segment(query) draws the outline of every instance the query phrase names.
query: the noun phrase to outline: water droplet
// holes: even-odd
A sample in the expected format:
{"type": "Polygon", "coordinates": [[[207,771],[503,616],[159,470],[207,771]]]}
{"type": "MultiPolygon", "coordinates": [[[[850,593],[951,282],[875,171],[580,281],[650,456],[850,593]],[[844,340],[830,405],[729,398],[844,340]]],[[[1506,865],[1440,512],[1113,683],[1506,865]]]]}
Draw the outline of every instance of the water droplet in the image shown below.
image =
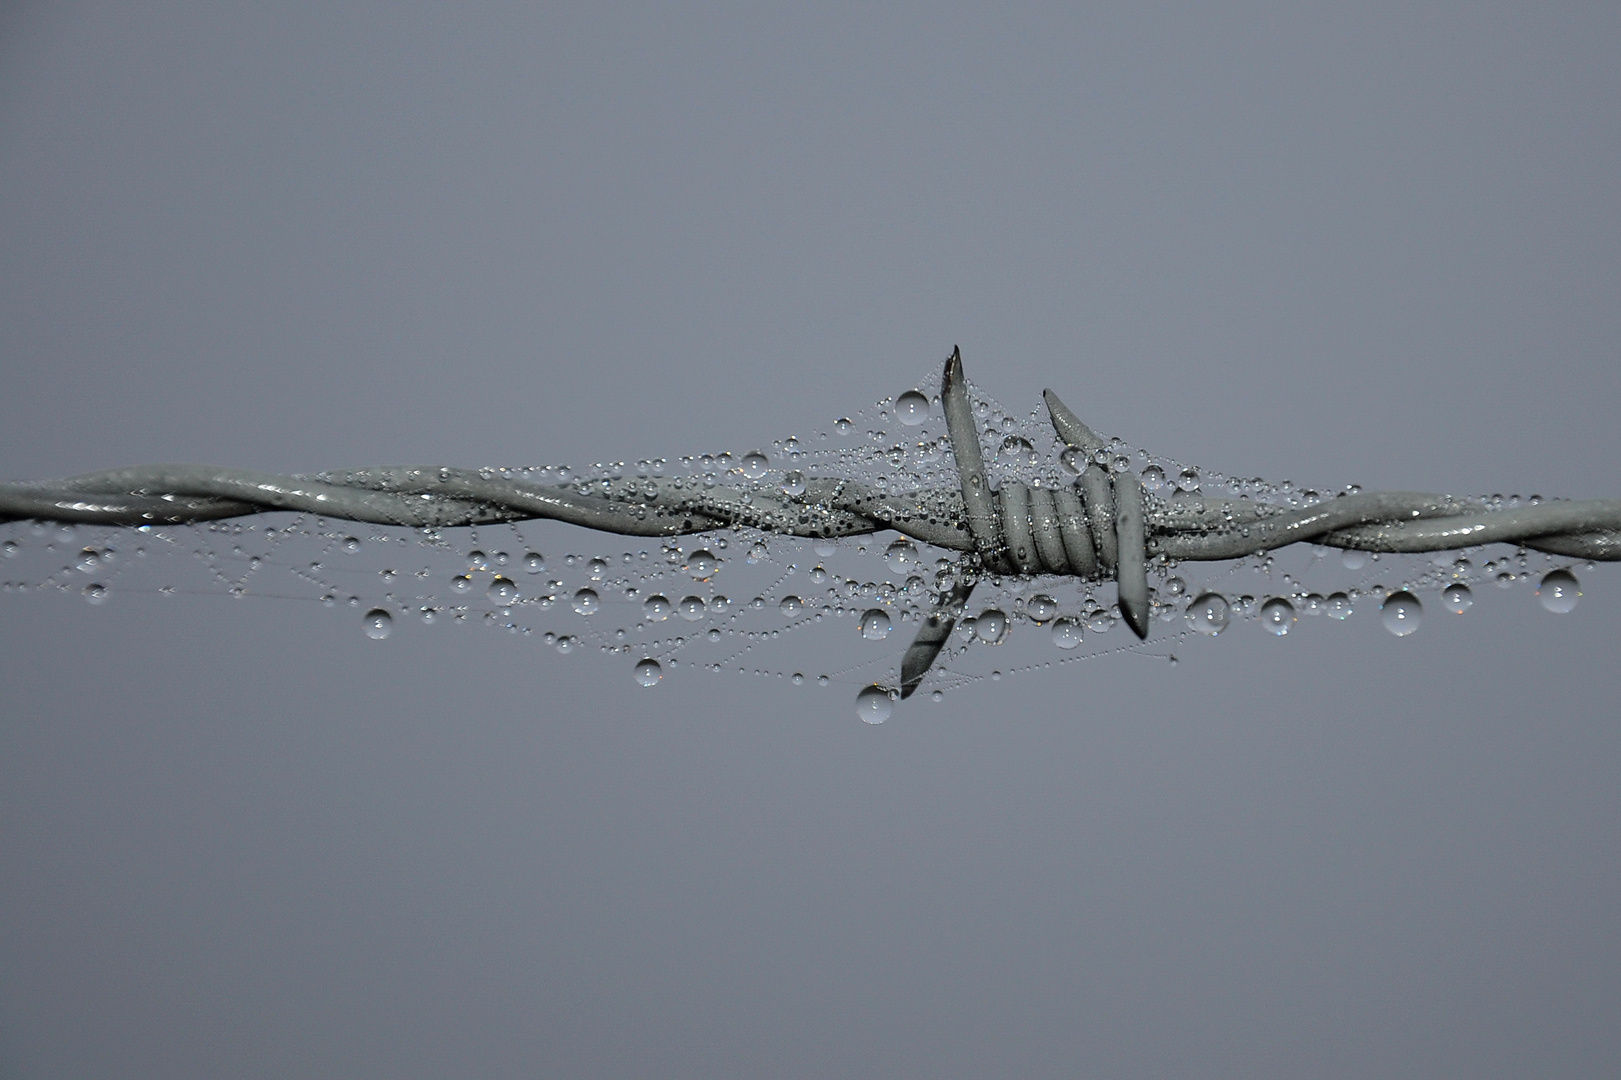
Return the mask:
{"type": "Polygon", "coordinates": [[[1260,618],[1263,626],[1268,632],[1277,636],[1286,635],[1292,628],[1296,620],[1294,607],[1286,598],[1274,597],[1262,604],[1260,611],[1260,618]]]}
{"type": "Polygon", "coordinates": [[[883,555],[884,560],[893,568],[898,570],[917,565],[920,560],[918,549],[911,541],[904,539],[898,539],[890,544],[886,549],[883,555]]]}
{"type": "Polygon", "coordinates": [[[1351,570],[1361,570],[1367,563],[1367,553],[1358,550],[1346,549],[1341,553],[1341,562],[1344,567],[1351,570]]]}
{"type": "Polygon", "coordinates": [[[1006,635],[1008,623],[1006,614],[998,609],[989,609],[980,613],[975,622],[975,634],[979,640],[989,645],[999,644],[1006,635]]]}
{"type": "Polygon", "coordinates": [[[769,462],[766,455],[758,451],[754,451],[747,454],[741,459],[740,466],[742,472],[745,477],[752,480],[758,480],[765,476],[769,466],[769,462]]]}
{"type": "Polygon", "coordinates": [[[98,605],[104,603],[108,596],[108,591],[104,585],[97,583],[93,583],[85,586],[82,591],[86,601],[93,605],[98,605]]]}
{"type": "Polygon", "coordinates": [[[361,550],[361,541],[357,538],[353,536],[346,536],[341,543],[341,547],[344,552],[352,554],[357,553],[361,550]]]}
{"type": "Polygon", "coordinates": [[[1571,612],[1576,606],[1582,595],[1577,578],[1569,570],[1558,569],[1551,571],[1542,578],[1537,591],[1539,601],[1544,608],[1552,613],[1563,614],[1571,612]]]}
{"type": "Polygon", "coordinates": [[[451,580],[451,586],[454,591],[460,593],[464,593],[470,590],[472,586],[472,580],[470,576],[464,574],[455,576],[451,580]]]}
{"type": "Polygon", "coordinates": [[[1031,620],[1040,625],[1054,618],[1058,613],[1060,607],[1054,598],[1046,594],[1036,594],[1027,601],[1025,611],[1031,620]]]}
{"type": "Polygon", "coordinates": [[[802,609],[803,605],[801,598],[795,595],[787,595],[779,602],[779,612],[785,616],[794,616],[802,609]]]}
{"type": "Polygon", "coordinates": [[[1473,603],[1472,591],[1468,586],[1461,583],[1456,583],[1447,587],[1442,593],[1443,603],[1447,610],[1455,614],[1461,614],[1470,608],[1473,603]]]}
{"type": "Polygon", "coordinates": [[[701,549],[691,553],[687,562],[687,570],[695,579],[704,580],[714,575],[720,567],[720,561],[713,553],[705,549],[701,549]]]}
{"type": "Polygon", "coordinates": [[[1084,472],[1089,463],[1085,451],[1071,446],[1062,452],[1059,459],[1060,465],[1067,473],[1077,476],[1084,472]]]}
{"type": "Polygon", "coordinates": [[[696,595],[690,595],[683,598],[677,605],[678,612],[682,618],[688,621],[698,621],[704,617],[706,606],[704,600],[696,595]]]}
{"type": "Polygon", "coordinates": [[[574,594],[572,606],[576,613],[586,616],[595,614],[600,608],[600,597],[592,588],[582,588],[574,594]]]}
{"type": "Polygon", "coordinates": [[[1011,463],[1028,463],[1033,464],[1036,457],[1034,449],[1029,441],[1020,436],[1014,435],[1005,436],[1000,448],[999,455],[1003,461],[1011,463]]]}
{"type": "Polygon", "coordinates": [[[1191,628],[1204,635],[1214,636],[1226,629],[1230,621],[1230,606],[1225,598],[1219,593],[1207,592],[1194,599],[1190,604],[1186,613],[1186,620],[1191,628]]]}
{"type": "Polygon", "coordinates": [[[1196,468],[1188,467],[1180,472],[1177,483],[1178,488],[1184,492],[1193,492],[1200,489],[1200,474],[1196,468]]]}
{"type": "Polygon", "coordinates": [[[889,616],[884,610],[875,608],[864,612],[859,621],[859,630],[862,637],[868,640],[881,640],[887,637],[891,630],[892,624],[889,616]]]}
{"type": "Polygon", "coordinates": [[[1418,598],[1408,591],[1402,590],[1389,594],[1381,607],[1383,625],[1391,633],[1399,637],[1409,635],[1418,629],[1422,619],[1422,606],[1418,598]]]}
{"type": "Polygon", "coordinates": [[[474,570],[487,570],[489,566],[488,558],[482,550],[475,549],[469,552],[467,558],[470,568],[474,570]]]}
{"type": "Polygon", "coordinates": [[[672,611],[672,606],[670,602],[665,596],[656,594],[647,598],[643,604],[643,611],[645,619],[655,622],[662,622],[668,619],[672,611]]]}
{"type": "Polygon", "coordinates": [[[805,676],[799,672],[794,672],[791,677],[791,682],[795,685],[802,685],[805,681],[805,676]]]}
{"type": "Polygon", "coordinates": [[[1082,629],[1080,623],[1074,618],[1061,618],[1054,621],[1051,630],[1051,637],[1054,645],[1058,648],[1064,650],[1071,650],[1079,646],[1082,641],[1082,629]]]}
{"type": "Polygon", "coordinates": [[[645,658],[636,663],[633,674],[636,682],[643,687],[651,687],[657,684],[662,678],[662,668],[658,661],[650,658],[645,658]]]}
{"type": "Polygon", "coordinates": [[[1166,481],[1165,471],[1159,465],[1149,465],[1141,472],[1141,482],[1145,489],[1152,492],[1157,492],[1164,488],[1166,481]]]}
{"type": "Polygon", "coordinates": [[[516,601],[519,595],[519,589],[514,582],[503,576],[497,576],[491,582],[487,590],[487,594],[490,600],[497,605],[504,606],[511,604],[516,601]]]}
{"type": "Polygon", "coordinates": [[[1342,621],[1349,617],[1353,609],[1352,603],[1348,595],[1343,592],[1333,592],[1324,600],[1323,613],[1329,618],[1342,621]]]}
{"type": "Polygon", "coordinates": [[[797,498],[805,493],[806,487],[806,481],[803,472],[796,469],[785,474],[782,485],[783,492],[788,496],[797,498]]]}
{"type": "Polygon", "coordinates": [[[524,566],[527,572],[533,574],[542,572],[545,568],[545,561],[543,556],[537,552],[530,552],[525,555],[523,560],[524,566]]]}
{"type": "Polygon", "coordinates": [[[833,555],[837,548],[836,542],[830,539],[822,538],[814,541],[812,546],[815,553],[819,556],[824,558],[833,555]]]}
{"type": "Polygon", "coordinates": [[[87,547],[82,549],[77,565],[77,569],[87,574],[93,572],[101,563],[100,553],[95,548],[87,547]]]}
{"type": "Polygon", "coordinates": [[[367,637],[377,641],[388,637],[392,631],[393,621],[391,614],[386,610],[378,608],[368,611],[363,618],[363,626],[367,637]]]}
{"type": "Polygon", "coordinates": [[[575,638],[569,635],[560,635],[555,642],[555,647],[558,652],[562,654],[567,654],[571,652],[575,649],[577,642],[575,638]]]}
{"type": "Polygon", "coordinates": [[[892,716],[894,704],[890,692],[886,689],[875,684],[862,689],[856,696],[856,714],[863,721],[869,724],[881,724],[892,716]]]}
{"type": "Polygon", "coordinates": [[[1321,615],[1324,611],[1325,601],[1321,594],[1311,593],[1302,599],[1300,612],[1304,615],[1313,616],[1321,615]]]}
{"type": "Polygon", "coordinates": [[[592,558],[588,565],[588,571],[589,577],[593,580],[602,580],[606,575],[609,565],[606,559],[599,557],[592,558]]]}
{"type": "Polygon", "coordinates": [[[896,398],[895,411],[902,424],[909,426],[919,426],[927,420],[930,406],[926,396],[915,390],[909,390],[896,398]]]}

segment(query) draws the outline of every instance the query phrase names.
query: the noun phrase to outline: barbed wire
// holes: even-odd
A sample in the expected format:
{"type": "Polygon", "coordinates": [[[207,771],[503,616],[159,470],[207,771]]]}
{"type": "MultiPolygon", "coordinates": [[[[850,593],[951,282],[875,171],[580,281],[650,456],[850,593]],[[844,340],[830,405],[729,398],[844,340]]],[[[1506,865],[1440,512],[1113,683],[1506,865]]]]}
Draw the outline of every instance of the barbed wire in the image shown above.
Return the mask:
{"type": "Polygon", "coordinates": [[[990,486],[958,349],[945,364],[940,395],[958,486],[894,493],[845,477],[806,477],[799,493],[686,477],[609,477],[546,485],[511,475],[509,470],[395,466],[291,476],[200,465],[151,465],[113,469],[57,480],[0,484],[0,518],[136,527],[207,522],[277,510],[376,524],[429,529],[549,519],[625,536],[668,537],[742,528],[795,537],[834,539],[891,530],[918,541],[962,554],[902,660],[900,694],[909,697],[934,663],[982,577],[1050,575],[1116,584],[1121,615],[1141,639],[1149,633],[1151,605],[1147,577],[1149,563],[1233,560],[1303,542],[1372,553],[1419,553],[1509,542],[1554,555],[1597,561],[1621,561],[1621,500],[1535,500],[1520,506],[1499,506],[1482,499],[1415,492],[1346,493],[1293,507],[1241,496],[1220,498],[1182,492],[1164,498],[1149,490],[1102,438],[1074,415],[1051,389],[1043,392],[1048,415],[1075,479],[1070,483],[1006,481],[990,486]]]}

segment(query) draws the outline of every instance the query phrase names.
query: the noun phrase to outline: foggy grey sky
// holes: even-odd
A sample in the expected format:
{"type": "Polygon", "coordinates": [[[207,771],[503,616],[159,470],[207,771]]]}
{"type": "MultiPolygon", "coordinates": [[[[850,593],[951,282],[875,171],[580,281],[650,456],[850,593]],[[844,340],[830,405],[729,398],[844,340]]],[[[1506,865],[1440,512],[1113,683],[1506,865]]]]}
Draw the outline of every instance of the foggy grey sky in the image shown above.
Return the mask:
{"type": "MultiPolygon", "coordinates": [[[[1010,407],[1030,409],[1049,385],[1096,428],[1212,469],[1323,486],[1616,497],[1621,336],[1621,13],[1612,5],[1352,5],[1327,13],[1286,5],[969,8],[63,3],[0,15],[0,474],[35,479],[146,461],[195,461],[279,471],[390,463],[576,463],[760,446],[905,389],[960,343],[971,379],[1010,407]]],[[[401,632],[381,646],[315,605],[128,595],[97,609],[62,597],[0,596],[0,1076],[1607,1076],[1621,1068],[1621,735],[1615,719],[1619,571],[1585,574],[1582,606],[1555,619],[1519,587],[1397,641],[1366,616],[1271,641],[1251,624],[1188,651],[1176,669],[1128,656],[902,710],[880,729],[854,721],[846,694],[696,676],[643,692],[618,669],[495,634],[401,632]]],[[[554,548],[594,543],[553,525],[554,548]]]]}

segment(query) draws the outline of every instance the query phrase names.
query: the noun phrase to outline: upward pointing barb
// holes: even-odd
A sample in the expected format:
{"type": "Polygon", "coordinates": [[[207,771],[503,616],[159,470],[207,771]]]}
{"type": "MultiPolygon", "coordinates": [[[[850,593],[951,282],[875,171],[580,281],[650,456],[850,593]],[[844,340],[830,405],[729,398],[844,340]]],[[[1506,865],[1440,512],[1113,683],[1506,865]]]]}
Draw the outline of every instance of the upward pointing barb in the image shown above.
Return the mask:
{"type": "Polygon", "coordinates": [[[989,486],[961,360],[960,349],[954,346],[953,353],[946,363],[942,380],[941,397],[949,438],[959,474],[967,523],[980,559],[989,570],[1004,570],[1005,548],[1000,530],[996,503],[989,486]]]}

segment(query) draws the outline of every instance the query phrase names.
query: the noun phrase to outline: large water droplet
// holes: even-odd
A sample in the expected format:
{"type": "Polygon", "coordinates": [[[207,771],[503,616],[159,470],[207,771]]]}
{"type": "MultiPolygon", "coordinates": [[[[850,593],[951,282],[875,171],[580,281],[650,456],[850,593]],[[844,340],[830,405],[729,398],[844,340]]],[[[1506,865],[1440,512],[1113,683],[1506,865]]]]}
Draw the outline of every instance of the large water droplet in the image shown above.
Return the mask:
{"type": "Polygon", "coordinates": [[[886,562],[896,570],[900,570],[917,565],[920,560],[918,549],[911,541],[904,539],[898,539],[890,544],[885,551],[883,557],[886,562]]]}
{"type": "Polygon", "coordinates": [[[87,602],[93,605],[98,605],[104,603],[108,596],[108,591],[103,584],[94,583],[84,586],[83,595],[87,602]]]}
{"type": "Polygon", "coordinates": [[[768,470],[769,462],[766,455],[758,451],[754,451],[747,454],[741,459],[740,466],[742,472],[745,477],[752,480],[757,480],[763,478],[768,470]]]}
{"type": "Polygon", "coordinates": [[[1346,549],[1341,553],[1341,562],[1344,567],[1351,570],[1360,570],[1367,564],[1367,553],[1358,550],[1346,549]]]}
{"type": "Polygon", "coordinates": [[[1088,468],[1089,461],[1085,451],[1078,448],[1071,447],[1064,450],[1060,455],[1059,461],[1062,468],[1071,475],[1078,476],[1088,468]]]}
{"type": "Polygon", "coordinates": [[[697,621],[703,618],[706,608],[705,602],[701,597],[694,595],[685,596],[678,604],[677,609],[681,617],[688,621],[697,621]]]}
{"type": "Polygon", "coordinates": [[[1020,436],[1014,435],[1008,435],[1002,442],[999,453],[1000,458],[1005,462],[1014,463],[1033,464],[1036,459],[1034,448],[1029,441],[1020,436]]]}
{"type": "Polygon", "coordinates": [[[1467,585],[1460,583],[1455,583],[1444,589],[1442,595],[1443,603],[1447,610],[1455,614],[1460,614],[1469,609],[1473,604],[1472,591],[1467,585]]]}
{"type": "Polygon", "coordinates": [[[859,630],[862,637],[868,640],[881,640],[887,637],[892,627],[891,619],[885,611],[881,609],[874,608],[864,612],[859,621],[859,630]]]}
{"type": "Polygon", "coordinates": [[[485,552],[476,549],[469,552],[467,557],[470,568],[476,570],[486,570],[489,566],[488,558],[485,552]]]}
{"type": "Polygon", "coordinates": [[[1208,592],[1201,595],[1191,602],[1186,613],[1186,620],[1191,628],[1201,634],[1213,636],[1220,633],[1228,627],[1230,619],[1230,606],[1222,595],[1212,592],[1208,592]]]}
{"type": "Polygon", "coordinates": [[[1151,492],[1157,492],[1163,489],[1166,483],[1166,476],[1162,467],[1158,465],[1149,465],[1141,472],[1141,481],[1144,488],[1151,492]]]}
{"type": "Polygon", "coordinates": [[[837,549],[837,545],[834,540],[825,538],[820,538],[812,542],[813,551],[819,556],[824,557],[832,556],[837,549]]]}
{"type": "Polygon", "coordinates": [[[1082,641],[1082,629],[1080,623],[1072,618],[1061,618],[1054,621],[1051,630],[1051,637],[1054,645],[1058,648],[1064,650],[1070,650],[1079,646],[1082,641]]]}
{"type": "Polygon", "coordinates": [[[601,557],[594,557],[588,564],[588,571],[589,577],[593,580],[601,580],[606,576],[609,566],[607,560],[601,557]]]}
{"type": "Polygon", "coordinates": [[[545,568],[545,561],[543,556],[537,552],[529,552],[524,557],[523,561],[526,572],[533,574],[542,572],[545,568]]]}
{"type": "Polygon", "coordinates": [[[465,574],[454,576],[451,580],[451,586],[454,591],[460,593],[464,593],[470,590],[472,586],[472,580],[470,576],[465,574]]]}
{"type": "Polygon", "coordinates": [[[657,684],[662,677],[662,668],[658,661],[650,658],[645,658],[636,663],[633,674],[636,682],[643,687],[651,687],[657,684]]]}
{"type": "Polygon", "coordinates": [[[573,608],[577,614],[587,616],[595,614],[600,608],[600,597],[592,588],[582,588],[573,595],[573,608]]]}
{"type": "Polygon", "coordinates": [[[1383,625],[1391,634],[1398,636],[1406,636],[1417,630],[1422,620],[1422,606],[1418,598],[1410,592],[1403,590],[1389,594],[1381,607],[1383,625]]]}
{"type": "Polygon", "coordinates": [[[856,714],[863,721],[870,724],[881,724],[892,715],[894,706],[893,699],[889,691],[883,687],[874,684],[862,689],[856,696],[856,714]]]}
{"type": "Polygon", "coordinates": [[[353,536],[348,536],[343,539],[340,546],[343,551],[350,554],[358,553],[361,549],[361,541],[357,538],[353,536]]]}
{"type": "Polygon", "coordinates": [[[393,628],[393,620],[391,615],[388,611],[379,608],[368,611],[363,618],[363,626],[367,637],[376,640],[381,640],[389,636],[393,628]]]}
{"type": "Polygon", "coordinates": [[[487,595],[492,602],[501,606],[509,605],[516,601],[519,595],[519,589],[514,582],[503,576],[497,576],[491,582],[487,590],[487,595]]]}
{"type": "Polygon", "coordinates": [[[1559,614],[1569,613],[1576,607],[1582,595],[1577,578],[1569,570],[1557,569],[1551,571],[1542,578],[1537,591],[1540,604],[1548,611],[1559,614]]]}
{"type": "Polygon", "coordinates": [[[643,614],[647,620],[655,622],[662,622],[668,619],[672,611],[672,605],[666,596],[656,594],[647,598],[643,604],[643,614]]]}
{"type": "Polygon", "coordinates": [[[902,424],[909,426],[919,426],[927,420],[930,407],[927,397],[916,390],[910,390],[900,395],[896,400],[895,411],[902,424]]]}
{"type": "Polygon", "coordinates": [[[1059,606],[1054,598],[1046,594],[1035,594],[1026,602],[1025,611],[1029,618],[1038,624],[1044,623],[1052,619],[1058,614],[1059,606]]]}
{"type": "Polygon", "coordinates": [[[1280,597],[1275,597],[1266,601],[1262,606],[1260,612],[1261,623],[1268,632],[1278,636],[1286,635],[1292,628],[1296,620],[1294,607],[1288,600],[1280,597]]]}
{"type": "Polygon", "coordinates": [[[783,476],[782,490],[786,495],[797,498],[805,493],[806,487],[806,481],[803,472],[794,469],[783,476]]]}
{"type": "Polygon", "coordinates": [[[1323,602],[1323,613],[1330,618],[1341,621],[1347,619],[1352,612],[1353,606],[1349,596],[1343,592],[1333,592],[1323,602]]]}
{"type": "Polygon", "coordinates": [[[798,614],[803,606],[803,601],[796,594],[783,597],[779,604],[779,612],[785,616],[793,616],[798,614]]]}
{"type": "Polygon", "coordinates": [[[990,645],[999,644],[1005,637],[1008,625],[1007,615],[998,609],[989,609],[980,613],[975,622],[975,635],[983,642],[990,645]]]}
{"type": "Polygon", "coordinates": [[[703,580],[713,576],[719,568],[720,563],[717,557],[711,552],[705,549],[701,549],[691,553],[688,558],[687,565],[688,572],[696,579],[703,580]]]}

